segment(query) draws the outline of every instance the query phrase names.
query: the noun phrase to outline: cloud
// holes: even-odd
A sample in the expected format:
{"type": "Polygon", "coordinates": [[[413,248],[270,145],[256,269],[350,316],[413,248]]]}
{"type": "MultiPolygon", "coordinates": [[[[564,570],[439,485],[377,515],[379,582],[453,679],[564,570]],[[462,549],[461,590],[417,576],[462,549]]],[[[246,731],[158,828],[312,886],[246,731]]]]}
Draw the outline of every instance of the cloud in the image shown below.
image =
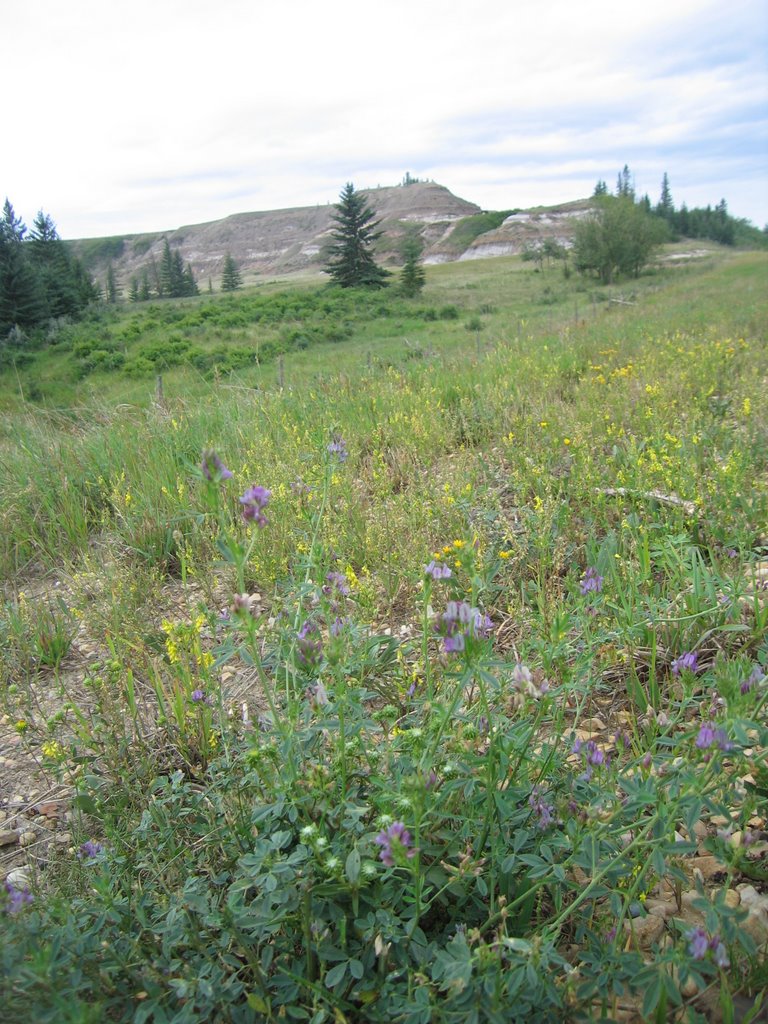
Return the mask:
{"type": "Polygon", "coordinates": [[[7,45],[0,71],[0,88],[14,98],[6,113],[2,188],[29,220],[40,206],[50,211],[66,236],[158,230],[239,212],[334,201],[345,180],[362,186],[397,183],[405,171],[432,178],[489,209],[576,199],[590,192],[598,176],[611,183],[625,161],[635,172],[640,190],[654,194],[665,169],[688,205],[713,202],[726,193],[733,211],[762,223],[768,219],[768,130],[764,113],[768,96],[768,18],[761,1],[649,0],[620,19],[609,0],[458,0],[449,11],[436,0],[392,0],[384,7],[369,0],[288,0],[280,5],[241,0],[112,1],[9,0],[3,15],[7,45]]]}

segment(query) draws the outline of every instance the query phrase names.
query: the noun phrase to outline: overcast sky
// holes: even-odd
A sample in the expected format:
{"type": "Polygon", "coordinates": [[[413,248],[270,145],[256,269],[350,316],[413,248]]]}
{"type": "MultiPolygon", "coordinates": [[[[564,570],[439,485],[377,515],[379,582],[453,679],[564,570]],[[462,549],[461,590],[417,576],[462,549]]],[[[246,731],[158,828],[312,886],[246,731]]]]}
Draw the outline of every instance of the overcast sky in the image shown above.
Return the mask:
{"type": "Polygon", "coordinates": [[[333,202],[347,180],[359,188],[397,184],[406,172],[435,181],[489,210],[569,201],[589,195],[600,177],[612,188],[625,161],[635,176],[637,190],[657,201],[663,172],[668,171],[675,204],[704,205],[727,198],[730,212],[762,226],[768,221],[768,5],[762,0],[643,0],[639,5],[600,0],[299,0],[3,0],[0,93],[3,97],[0,188],[29,225],[40,207],[51,214],[64,238],[163,230],[243,212],[333,202]]]}

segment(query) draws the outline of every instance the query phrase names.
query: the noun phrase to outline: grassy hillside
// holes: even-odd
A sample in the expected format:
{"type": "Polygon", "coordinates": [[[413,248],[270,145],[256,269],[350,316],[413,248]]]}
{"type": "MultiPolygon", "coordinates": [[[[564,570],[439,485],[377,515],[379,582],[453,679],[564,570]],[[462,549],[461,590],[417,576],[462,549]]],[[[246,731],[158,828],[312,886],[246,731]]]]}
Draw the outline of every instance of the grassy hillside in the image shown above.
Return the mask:
{"type": "Polygon", "coordinates": [[[8,1019],[191,1021],[498,1022],[522,1015],[531,1021],[713,1019],[753,1004],[765,985],[768,605],[768,255],[712,249],[709,255],[605,290],[506,257],[430,267],[422,297],[338,293],[316,282],[104,312],[2,375],[0,570],[6,583],[0,617],[0,738],[16,801],[3,828],[34,836],[3,847],[7,936],[1,955],[8,1019]],[[71,811],[59,824],[33,812],[46,788],[71,811]],[[155,375],[163,373],[164,401],[155,403],[155,375]]]}

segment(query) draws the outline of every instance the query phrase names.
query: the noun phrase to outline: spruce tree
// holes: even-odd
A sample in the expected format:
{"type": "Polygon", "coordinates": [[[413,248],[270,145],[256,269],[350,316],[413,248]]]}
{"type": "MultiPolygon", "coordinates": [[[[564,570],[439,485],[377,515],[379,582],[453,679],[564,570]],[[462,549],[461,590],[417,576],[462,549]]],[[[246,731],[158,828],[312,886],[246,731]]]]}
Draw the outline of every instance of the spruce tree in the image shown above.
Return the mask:
{"type": "Polygon", "coordinates": [[[375,263],[372,250],[374,243],[381,233],[375,230],[379,222],[374,220],[375,213],[366,205],[364,197],[354,189],[352,183],[347,183],[341,193],[334,217],[337,227],[332,234],[333,242],[327,250],[328,256],[324,269],[340,287],[364,287],[379,288],[384,286],[389,274],[375,263]]]}
{"type": "Polygon", "coordinates": [[[237,264],[231,254],[227,252],[224,258],[221,282],[221,290],[225,292],[231,292],[239,289],[242,285],[242,278],[237,264]]]}
{"type": "Polygon", "coordinates": [[[426,276],[421,260],[422,246],[421,240],[416,235],[410,235],[405,240],[402,246],[402,253],[404,261],[400,277],[400,290],[403,295],[410,297],[418,295],[425,284],[426,276]]]}

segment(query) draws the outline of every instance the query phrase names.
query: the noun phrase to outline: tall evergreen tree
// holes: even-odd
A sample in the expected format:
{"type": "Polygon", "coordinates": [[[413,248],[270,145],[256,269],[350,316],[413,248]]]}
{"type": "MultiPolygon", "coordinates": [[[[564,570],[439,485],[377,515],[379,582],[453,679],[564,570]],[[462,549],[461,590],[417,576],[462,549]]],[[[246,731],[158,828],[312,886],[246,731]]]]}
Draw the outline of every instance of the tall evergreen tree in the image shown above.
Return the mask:
{"type": "Polygon", "coordinates": [[[242,278],[238,266],[230,252],[226,252],[224,259],[221,282],[221,289],[225,292],[231,292],[239,289],[242,285],[242,278]]]}
{"type": "Polygon", "coordinates": [[[661,187],[660,199],[656,207],[656,214],[671,223],[674,216],[675,210],[670,188],[669,180],[667,172],[664,172],[661,187]]]}
{"type": "Polygon", "coordinates": [[[421,261],[422,247],[421,240],[415,235],[409,235],[403,243],[401,251],[404,261],[400,276],[400,290],[406,297],[412,297],[420,293],[425,283],[426,275],[421,261]]]}
{"type": "Polygon", "coordinates": [[[111,261],[108,266],[105,285],[105,298],[107,303],[112,304],[116,304],[118,300],[118,291],[114,269],[111,261]]]}
{"type": "Polygon", "coordinates": [[[617,197],[635,199],[635,191],[631,173],[626,163],[618,176],[616,193],[617,197]]]}
{"type": "Polygon", "coordinates": [[[343,287],[364,287],[379,288],[384,286],[389,274],[375,263],[373,255],[373,245],[382,232],[375,231],[379,222],[374,220],[375,213],[366,205],[364,197],[354,189],[353,183],[347,183],[340,194],[334,217],[337,227],[332,233],[333,242],[329,247],[325,270],[337,284],[343,287]]]}

